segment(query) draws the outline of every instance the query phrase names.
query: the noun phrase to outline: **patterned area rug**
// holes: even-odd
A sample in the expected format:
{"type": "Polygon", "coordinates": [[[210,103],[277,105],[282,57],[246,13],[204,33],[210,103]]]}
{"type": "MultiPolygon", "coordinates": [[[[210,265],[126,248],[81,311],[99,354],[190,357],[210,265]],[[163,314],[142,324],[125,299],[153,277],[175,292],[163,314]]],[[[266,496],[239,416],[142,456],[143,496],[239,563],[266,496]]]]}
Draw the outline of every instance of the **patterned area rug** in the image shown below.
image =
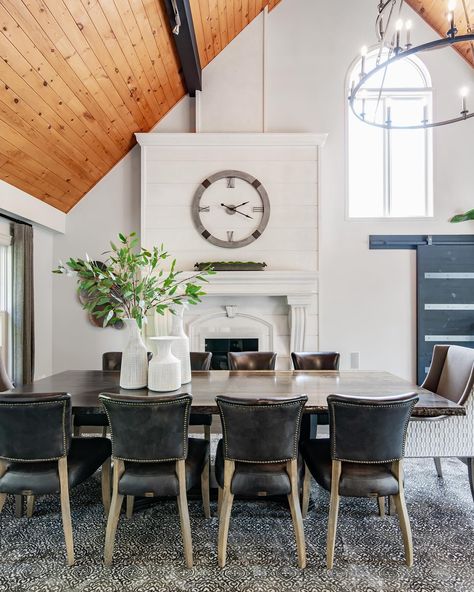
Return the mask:
{"type": "Polygon", "coordinates": [[[99,476],[74,490],[71,497],[76,563],[71,569],[66,566],[58,496],[39,497],[33,518],[14,519],[13,500],[9,498],[0,517],[0,592],[109,592],[122,591],[145,592],[245,592],[316,591],[333,592],[456,591],[469,592],[474,590],[474,509],[468,485],[466,467],[457,460],[443,460],[445,480],[438,480],[432,460],[406,460],[406,485],[408,509],[413,529],[415,564],[411,570],[405,567],[402,543],[396,516],[378,517],[374,500],[342,499],[334,571],[325,570],[325,543],[329,495],[315,487],[313,491],[314,508],[305,520],[308,560],[308,568],[302,571],[297,568],[295,546],[289,512],[280,501],[236,502],[232,516],[226,569],[217,568],[216,544],[218,527],[217,517],[205,521],[199,501],[190,502],[195,567],[189,571],[184,564],[176,503],[167,501],[134,514],[131,520],[121,517],[117,534],[113,568],[105,568],[102,562],[105,522],[100,501],[99,476]]]}

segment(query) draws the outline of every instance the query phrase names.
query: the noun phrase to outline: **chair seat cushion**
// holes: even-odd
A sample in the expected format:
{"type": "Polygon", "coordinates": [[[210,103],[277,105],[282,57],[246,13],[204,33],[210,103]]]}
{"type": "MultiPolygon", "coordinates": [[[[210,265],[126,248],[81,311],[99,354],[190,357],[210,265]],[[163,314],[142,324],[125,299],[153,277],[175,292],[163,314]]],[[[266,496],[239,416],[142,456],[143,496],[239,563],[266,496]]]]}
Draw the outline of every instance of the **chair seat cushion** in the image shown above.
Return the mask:
{"type": "MultiPolygon", "coordinates": [[[[14,494],[26,494],[25,492],[38,495],[45,494],[59,493],[60,488],[59,484],[58,461],[48,461],[46,462],[22,462],[10,463],[7,468],[7,472],[0,478],[0,492],[14,494]]],[[[73,438],[68,456],[68,480],[70,489],[87,479],[100,467],[111,454],[111,442],[106,438],[73,438]]]]}
{"type": "Polygon", "coordinates": [[[189,425],[196,425],[200,426],[203,425],[210,426],[212,423],[212,415],[210,414],[191,413],[190,416],[189,425]]]}
{"type": "Polygon", "coordinates": [[[74,426],[98,426],[103,427],[109,425],[108,419],[106,413],[74,413],[74,426]]]}
{"type": "MultiPolygon", "coordinates": [[[[235,471],[232,479],[231,490],[234,495],[248,495],[252,496],[267,495],[288,495],[291,490],[291,485],[289,477],[286,470],[286,463],[251,463],[235,462],[235,471]]],[[[215,467],[216,480],[222,489],[224,485],[224,465],[223,440],[221,439],[218,444],[216,452],[215,467]]]]}
{"type": "MultiPolygon", "coordinates": [[[[396,495],[399,489],[397,480],[390,470],[390,464],[371,464],[342,462],[342,467],[339,488],[339,494],[343,496],[360,497],[385,496],[396,495]]],[[[314,439],[301,442],[301,450],[305,461],[311,473],[319,485],[330,492],[331,486],[331,480],[332,464],[329,439],[314,439]]]]}
{"type": "MultiPolygon", "coordinates": [[[[119,493],[123,495],[144,496],[177,496],[179,492],[179,486],[176,471],[176,461],[152,463],[138,462],[125,462],[125,471],[119,482],[119,493]]],[[[186,485],[187,491],[199,484],[202,471],[209,455],[209,444],[206,440],[192,438],[188,439],[188,455],[186,461],[186,485]]]]}

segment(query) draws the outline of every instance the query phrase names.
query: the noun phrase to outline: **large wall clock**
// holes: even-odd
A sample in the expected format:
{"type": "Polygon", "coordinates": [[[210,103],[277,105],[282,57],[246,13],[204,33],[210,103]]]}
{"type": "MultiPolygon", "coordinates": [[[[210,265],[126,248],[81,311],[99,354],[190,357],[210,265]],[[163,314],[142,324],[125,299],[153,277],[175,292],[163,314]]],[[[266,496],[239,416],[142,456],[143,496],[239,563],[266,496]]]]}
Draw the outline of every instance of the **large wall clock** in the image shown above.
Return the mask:
{"type": "Polygon", "coordinates": [[[268,223],[270,214],[270,205],[268,195],[261,182],[251,175],[241,171],[233,170],[225,170],[214,174],[202,181],[194,196],[192,204],[192,218],[197,230],[206,241],[218,246],[228,248],[237,248],[245,246],[258,239],[264,231],[268,223]]]}

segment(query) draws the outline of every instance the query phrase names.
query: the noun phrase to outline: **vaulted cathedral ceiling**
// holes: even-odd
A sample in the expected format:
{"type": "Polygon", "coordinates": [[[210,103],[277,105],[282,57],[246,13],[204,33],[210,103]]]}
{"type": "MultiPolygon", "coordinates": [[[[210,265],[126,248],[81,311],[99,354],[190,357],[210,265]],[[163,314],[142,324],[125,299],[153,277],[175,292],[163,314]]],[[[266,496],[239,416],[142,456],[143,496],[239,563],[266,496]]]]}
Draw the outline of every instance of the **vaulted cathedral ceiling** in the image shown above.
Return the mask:
{"type": "MultiPolygon", "coordinates": [[[[182,71],[186,67],[178,55],[166,7],[170,0],[0,0],[0,178],[66,213],[135,145],[134,133],[150,130],[188,91],[182,71]]],[[[200,64],[203,68],[267,6],[270,10],[282,0],[189,0],[200,64]]],[[[442,35],[446,32],[446,0],[406,0],[410,5],[442,35]]],[[[467,26],[463,8],[465,3],[472,24],[474,20],[474,0],[459,0],[457,10],[459,29],[464,33],[467,26]]],[[[474,65],[473,47],[463,48],[464,56],[474,65]]]]}
{"type": "MultiPolygon", "coordinates": [[[[413,8],[440,36],[445,37],[449,27],[447,16],[448,9],[448,4],[447,0],[405,0],[407,4],[413,8]]],[[[469,32],[474,32],[474,0],[457,0],[455,11],[454,10],[456,27],[459,35],[463,35],[469,32]]],[[[456,50],[474,67],[474,43],[463,43],[455,46],[456,50]]]]}

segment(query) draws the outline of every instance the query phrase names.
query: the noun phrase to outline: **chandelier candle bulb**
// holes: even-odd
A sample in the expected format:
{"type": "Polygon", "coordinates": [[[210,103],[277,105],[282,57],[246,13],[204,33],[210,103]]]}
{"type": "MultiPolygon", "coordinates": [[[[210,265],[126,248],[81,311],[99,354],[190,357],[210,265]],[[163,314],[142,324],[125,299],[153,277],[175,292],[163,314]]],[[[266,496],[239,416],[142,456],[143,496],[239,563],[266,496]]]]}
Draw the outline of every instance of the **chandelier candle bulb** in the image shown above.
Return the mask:
{"type": "Polygon", "coordinates": [[[468,113],[467,104],[467,97],[469,93],[469,91],[467,87],[463,87],[460,92],[462,101],[462,105],[461,114],[464,115],[468,113]]]}
{"type": "Polygon", "coordinates": [[[411,48],[412,47],[411,40],[411,32],[413,25],[412,21],[411,20],[407,20],[405,24],[406,32],[406,48],[407,50],[411,48]]]}
{"type": "Polygon", "coordinates": [[[398,54],[401,51],[400,38],[401,31],[403,27],[403,21],[399,18],[396,23],[396,45],[395,50],[398,54]]]}
{"type": "Polygon", "coordinates": [[[365,74],[365,66],[366,58],[368,51],[368,50],[367,46],[364,45],[361,49],[361,68],[360,77],[362,78],[365,74]]]}
{"type": "Polygon", "coordinates": [[[423,104],[423,117],[422,122],[423,124],[427,124],[428,122],[428,107],[427,102],[425,99],[422,104],[423,104]]]}

